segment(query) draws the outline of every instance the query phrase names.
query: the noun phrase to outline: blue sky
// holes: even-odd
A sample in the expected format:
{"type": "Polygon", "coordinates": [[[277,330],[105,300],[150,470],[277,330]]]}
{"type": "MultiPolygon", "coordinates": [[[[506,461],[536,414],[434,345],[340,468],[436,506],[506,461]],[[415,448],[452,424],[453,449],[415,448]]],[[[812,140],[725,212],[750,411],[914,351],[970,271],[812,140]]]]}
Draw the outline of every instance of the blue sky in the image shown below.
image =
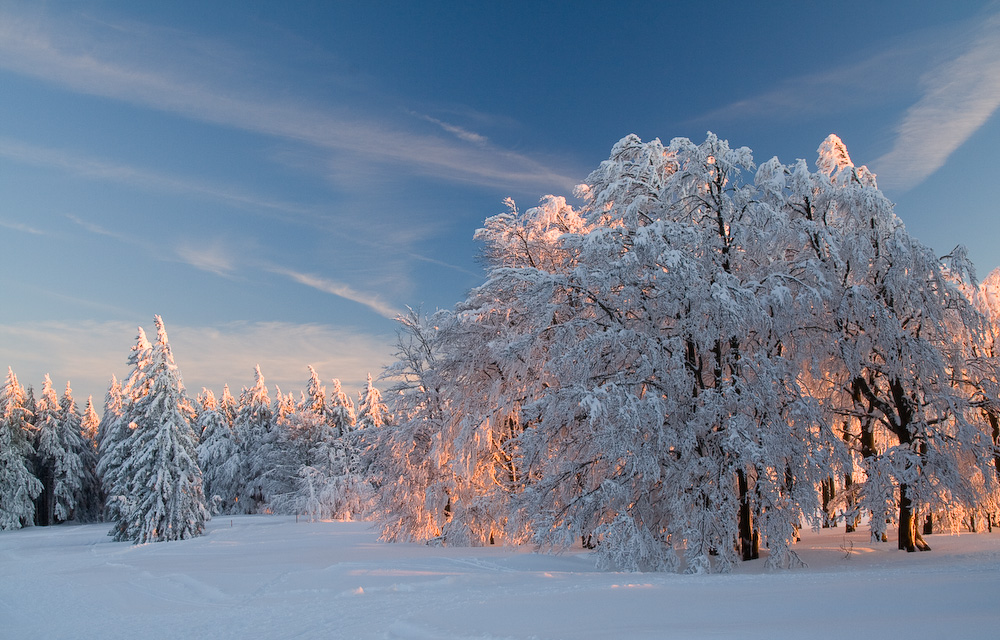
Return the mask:
{"type": "Polygon", "coordinates": [[[311,363],[326,380],[337,376],[352,393],[391,360],[395,314],[408,307],[451,307],[483,279],[473,232],[511,196],[525,209],[547,193],[569,196],[623,135],[702,140],[709,129],[737,146],[751,146],[757,161],[808,159],[829,132],[844,139],[856,163],[870,166],[911,232],[942,254],[966,243],[982,277],[1000,264],[1000,184],[988,162],[1000,145],[1000,6],[996,2],[676,3],[188,2],[0,2],[0,300],[0,362],[38,388],[45,373],[100,402],[111,373],[122,376],[137,324],[152,330],[152,314],[162,314],[189,391],[251,384],[254,363],[286,391],[303,389],[311,363]]]}

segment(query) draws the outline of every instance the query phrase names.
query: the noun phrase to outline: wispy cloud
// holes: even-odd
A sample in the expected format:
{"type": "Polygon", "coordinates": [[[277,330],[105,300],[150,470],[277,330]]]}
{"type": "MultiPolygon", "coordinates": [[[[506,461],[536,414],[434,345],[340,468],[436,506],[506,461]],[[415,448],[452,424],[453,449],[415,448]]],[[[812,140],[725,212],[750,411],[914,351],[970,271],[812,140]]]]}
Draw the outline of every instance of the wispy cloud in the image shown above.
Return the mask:
{"type": "Polygon", "coordinates": [[[858,61],[822,71],[792,78],[779,82],[776,86],[759,94],[744,98],[694,118],[692,122],[717,126],[717,122],[737,119],[756,118],[782,119],[790,117],[821,116],[852,108],[880,103],[891,99],[915,81],[918,75],[913,60],[929,55],[933,45],[929,40],[923,39],[894,47],[858,61]]]}
{"type": "Polygon", "coordinates": [[[229,250],[221,244],[217,242],[208,244],[199,244],[183,243],[176,248],[176,252],[181,261],[202,270],[207,271],[225,277],[230,277],[236,268],[235,260],[229,250]]]}
{"type": "MultiPolygon", "coordinates": [[[[259,363],[269,385],[280,385],[284,392],[304,389],[308,378],[307,365],[312,364],[325,380],[334,377],[341,379],[346,390],[355,393],[364,386],[368,372],[377,375],[392,359],[391,336],[372,335],[318,324],[236,322],[210,326],[189,326],[173,324],[165,318],[172,348],[189,393],[193,395],[205,386],[219,392],[227,382],[235,394],[252,383],[254,366],[259,363]]],[[[99,411],[111,374],[121,378],[128,373],[126,358],[135,338],[137,324],[151,329],[152,316],[137,322],[30,322],[0,325],[0,362],[12,367],[23,384],[38,386],[47,372],[60,387],[69,379],[79,402],[92,394],[99,411]]]]}
{"type": "Polygon", "coordinates": [[[92,222],[84,220],[73,214],[66,214],[66,218],[91,233],[111,238],[127,245],[148,248],[153,246],[149,243],[125,234],[110,230],[92,222]]]}
{"type": "MultiPolygon", "coordinates": [[[[217,78],[204,68],[164,68],[164,62],[186,58],[173,54],[179,43],[157,43],[154,35],[147,34],[143,48],[163,47],[162,55],[156,57],[159,64],[146,63],[132,37],[124,37],[120,30],[104,28],[99,34],[85,31],[86,24],[95,29],[95,22],[59,20],[38,14],[32,18],[0,10],[0,68],[41,79],[73,91],[112,98],[206,122],[232,127],[311,145],[335,153],[347,153],[362,161],[398,165],[413,173],[450,181],[462,181],[493,186],[513,186],[551,189],[569,189],[577,181],[528,156],[483,144],[460,144],[450,139],[417,133],[402,126],[357,113],[343,106],[337,109],[315,107],[303,99],[280,99],[254,89],[256,82],[244,80],[233,86],[234,78],[248,71],[215,71],[217,78]]],[[[450,133],[466,141],[476,135],[454,127],[450,133]]]]}
{"type": "Polygon", "coordinates": [[[448,123],[428,115],[416,114],[415,112],[413,115],[438,126],[443,130],[453,135],[460,140],[478,145],[484,145],[488,143],[488,138],[480,134],[468,130],[459,126],[448,123]]]}
{"type": "Polygon", "coordinates": [[[269,270],[277,274],[285,276],[299,283],[323,292],[337,296],[363,305],[389,319],[393,319],[400,315],[402,311],[382,301],[379,297],[359,291],[348,285],[317,276],[279,267],[271,267],[269,270]]]}
{"type": "Polygon", "coordinates": [[[225,187],[193,179],[108,161],[103,159],[62,149],[47,148],[7,138],[0,138],[0,155],[21,163],[54,168],[89,179],[108,181],[140,188],[211,199],[242,207],[294,215],[315,217],[319,215],[313,208],[260,196],[235,187],[225,187]]]}
{"type": "Polygon", "coordinates": [[[923,94],[919,101],[908,109],[897,129],[897,137],[891,150],[871,164],[878,173],[880,186],[905,190],[917,185],[941,167],[953,153],[992,116],[1000,105],[1000,14],[995,14],[982,22],[979,29],[965,51],[931,70],[923,79],[923,94]]]}
{"type": "Polygon", "coordinates": [[[11,230],[18,231],[35,235],[44,235],[46,234],[42,231],[23,223],[0,220],[0,227],[6,228],[11,230]]]}

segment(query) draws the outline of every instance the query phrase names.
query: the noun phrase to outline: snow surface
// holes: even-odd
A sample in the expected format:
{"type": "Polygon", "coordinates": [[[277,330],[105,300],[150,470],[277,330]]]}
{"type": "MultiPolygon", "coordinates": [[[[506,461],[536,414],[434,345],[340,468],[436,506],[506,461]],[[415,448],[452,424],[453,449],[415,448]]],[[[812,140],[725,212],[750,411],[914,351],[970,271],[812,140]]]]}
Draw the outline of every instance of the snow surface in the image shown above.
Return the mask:
{"type": "Polygon", "coordinates": [[[111,541],[105,524],[38,527],[0,533],[0,638],[398,638],[407,639],[602,638],[886,638],[995,637],[1000,621],[995,595],[1000,592],[1000,534],[929,535],[932,553],[909,554],[896,550],[894,542],[871,544],[865,531],[845,536],[843,529],[807,533],[795,549],[809,568],[768,573],[760,560],[742,564],[730,575],[686,576],[673,574],[596,571],[591,553],[580,550],[554,555],[534,553],[530,548],[448,548],[380,543],[367,523],[313,522],[278,516],[218,516],[208,524],[207,535],[186,541],[136,545],[111,541]]]}

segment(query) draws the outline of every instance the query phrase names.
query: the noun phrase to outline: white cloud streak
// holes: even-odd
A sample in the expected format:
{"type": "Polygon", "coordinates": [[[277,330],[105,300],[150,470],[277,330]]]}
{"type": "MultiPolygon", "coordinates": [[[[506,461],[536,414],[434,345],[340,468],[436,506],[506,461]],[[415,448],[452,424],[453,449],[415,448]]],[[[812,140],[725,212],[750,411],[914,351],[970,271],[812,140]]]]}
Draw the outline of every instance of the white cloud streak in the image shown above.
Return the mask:
{"type": "Polygon", "coordinates": [[[878,173],[880,186],[903,190],[914,187],[940,168],[957,149],[988,121],[1000,105],[1000,14],[996,14],[981,23],[978,32],[962,54],[937,66],[923,77],[924,92],[922,98],[908,110],[897,128],[897,137],[891,150],[871,164],[878,173]]]}
{"type": "Polygon", "coordinates": [[[6,228],[12,230],[26,233],[34,235],[46,235],[43,231],[30,226],[23,223],[0,220],[0,227],[6,228]]]}
{"type": "MultiPolygon", "coordinates": [[[[127,40],[102,42],[117,34],[112,30],[100,33],[102,37],[84,32],[83,21],[71,26],[65,21],[25,17],[0,10],[0,68],[46,81],[73,91],[116,99],[206,122],[300,142],[335,153],[346,153],[358,159],[400,166],[414,174],[484,185],[571,189],[576,180],[566,177],[528,156],[482,144],[463,144],[439,137],[423,135],[342,109],[316,108],[301,101],[283,100],[249,88],[234,88],[205,77],[205,71],[188,68],[170,71],[141,62],[143,58],[127,40]]],[[[454,128],[449,132],[467,141],[472,134],[454,128]]],[[[158,63],[181,57],[163,54],[158,63]]]]}
{"type": "Polygon", "coordinates": [[[234,205],[295,215],[318,216],[317,212],[306,206],[264,198],[236,188],[222,187],[204,182],[113,162],[65,150],[38,146],[6,138],[0,138],[0,156],[25,164],[55,168],[84,178],[114,182],[136,187],[178,194],[191,195],[229,203],[234,205]]]}
{"type": "Polygon", "coordinates": [[[269,270],[277,274],[285,276],[294,281],[325,293],[331,294],[363,305],[384,317],[393,320],[403,312],[384,302],[378,297],[358,291],[348,285],[313,275],[273,266],[269,270]]]}
{"type": "Polygon", "coordinates": [[[219,242],[206,245],[182,244],[176,248],[176,252],[181,261],[194,267],[224,277],[230,277],[236,268],[235,261],[231,253],[219,242]]]}
{"type": "Polygon", "coordinates": [[[827,115],[847,109],[868,106],[891,99],[917,78],[914,68],[914,61],[919,58],[926,58],[933,47],[930,41],[922,40],[878,53],[860,61],[823,71],[789,79],[760,94],[740,100],[699,116],[691,121],[715,126],[720,121],[754,118],[775,118],[827,115]]]}

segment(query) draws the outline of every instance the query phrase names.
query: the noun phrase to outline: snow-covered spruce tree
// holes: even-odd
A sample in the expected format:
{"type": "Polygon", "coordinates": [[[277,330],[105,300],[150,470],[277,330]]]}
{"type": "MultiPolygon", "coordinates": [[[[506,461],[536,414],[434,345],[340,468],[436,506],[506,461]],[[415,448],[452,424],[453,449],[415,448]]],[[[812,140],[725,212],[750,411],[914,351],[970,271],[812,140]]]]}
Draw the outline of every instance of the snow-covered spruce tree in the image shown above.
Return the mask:
{"type": "Polygon", "coordinates": [[[372,487],[362,465],[363,437],[362,426],[358,421],[354,404],[343,390],[339,379],[333,379],[331,389],[327,398],[326,423],[311,446],[307,457],[314,463],[311,468],[300,468],[300,477],[311,487],[310,491],[318,490],[319,504],[324,517],[342,519],[364,518],[371,512],[372,487]]]}
{"type": "Polygon", "coordinates": [[[307,383],[306,396],[302,403],[302,407],[318,415],[324,415],[326,406],[326,388],[322,383],[318,374],[312,366],[308,364],[308,369],[310,377],[307,383]]]}
{"type": "Polygon", "coordinates": [[[99,456],[100,458],[102,443],[106,441],[106,435],[109,431],[112,425],[121,416],[123,403],[122,387],[116,376],[112,375],[104,400],[103,411],[97,429],[95,440],[99,456]]]}
{"type": "Polygon", "coordinates": [[[225,418],[231,428],[233,427],[238,409],[238,403],[231,393],[228,384],[224,384],[223,390],[221,398],[219,399],[218,408],[220,412],[225,418]]]}
{"type": "Polygon", "coordinates": [[[157,339],[151,353],[148,375],[149,385],[147,393],[136,400],[128,411],[134,418],[135,429],[131,439],[131,452],[124,466],[132,470],[127,486],[132,498],[130,511],[124,514],[123,524],[126,538],[138,543],[187,539],[201,534],[210,515],[206,507],[202,487],[202,473],[198,466],[196,449],[197,441],[189,421],[190,403],[185,397],[180,373],[174,361],[163,323],[159,316],[153,316],[157,329],[157,339]]]}
{"type": "Polygon", "coordinates": [[[40,398],[36,402],[35,418],[37,463],[38,474],[43,485],[36,512],[37,524],[48,525],[72,519],[79,506],[85,480],[84,463],[80,456],[83,444],[79,428],[79,416],[75,415],[70,419],[65,419],[56,394],[52,387],[50,378],[46,373],[40,398]]]}
{"type": "Polygon", "coordinates": [[[256,513],[266,509],[269,501],[273,498],[274,472],[279,451],[278,433],[272,420],[272,410],[267,388],[258,364],[255,369],[255,381],[253,386],[242,390],[239,401],[233,429],[240,447],[240,469],[238,481],[240,489],[236,498],[236,511],[242,513],[256,513]]]}
{"type": "Polygon", "coordinates": [[[275,433],[276,443],[271,464],[270,497],[266,508],[273,513],[293,513],[286,504],[285,496],[294,494],[297,482],[298,470],[302,463],[301,448],[298,437],[302,426],[298,419],[299,403],[291,392],[285,394],[276,385],[275,390],[275,398],[272,404],[272,428],[275,433]]]}
{"type": "Polygon", "coordinates": [[[95,522],[101,519],[103,508],[100,481],[96,472],[97,460],[96,442],[89,436],[96,433],[97,417],[91,402],[88,400],[88,412],[86,427],[84,423],[85,416],[78,412],[69,381],[60,400],[60,411],[59,418],[66,435],[66,445],[73,447],[82,464],[81,488],[76,498],[77,508],[74,515],[76,519],[85,522],[95,522]]]}
{"type": "Polygon", "coordinates": [[[85,492],[86,498],[84,508],[86,521],[93,522],[102,521],[105,507],[105,500],[101,481],[97,469],[99,454],[98,444],[101,420],[96,411],[92,396],[88,396],[81,422],[81,430],[84,442],[88,451],[86,464],[89,487],[85,492]]]}
{"type": "Polygon", "coordinates": [[[35,513],[35,500],[42,491],[42,484],[32,472],[30,462],[34,452],[31,442],[31,434],[28,419],[26,394],[10,367],[0,397],[0,530],[9,530],[32,525],[35,513]]]}
{"type": "Polygon", "coordinates": [[[205,389],[203,393],[202,409],[195,430],[201,432],[201,438],[197,448],[198,462],[203,474],[203,483],[204,493],[213,514],[232,513],[235,508],[239,487],[240,462],[241,458],[240,448],[232,429],[224,414],[220,409],[211,390],[205,389]]]}
{"type": "Polygon", "coordinates": [[[356,420],[358,429],[374,429],[381,428],[389,419],[387,406],[382,401],[381,392],[373,384],[372,376],[368,373],[366,388],[360,393],[356,420]]]}
{"type": "Polygon", "coordinates": [[[133,448],[131,440],[136,426],[135,407],[140,399],[148,393],[152,351],[152,345],[148,340],[142,327],[138,327],[135,345],[131,348],[127,361],[131,368],[128,376],[121,385],[113,376],[105,400],[105,410],[99,433],[97,473],[100,478],[105,498],[105,520],[116,524],[109,534],[120,540],[128,539],[124,525],[134,506],[127,486],[134,470],[127,466],[133,448]]]}

